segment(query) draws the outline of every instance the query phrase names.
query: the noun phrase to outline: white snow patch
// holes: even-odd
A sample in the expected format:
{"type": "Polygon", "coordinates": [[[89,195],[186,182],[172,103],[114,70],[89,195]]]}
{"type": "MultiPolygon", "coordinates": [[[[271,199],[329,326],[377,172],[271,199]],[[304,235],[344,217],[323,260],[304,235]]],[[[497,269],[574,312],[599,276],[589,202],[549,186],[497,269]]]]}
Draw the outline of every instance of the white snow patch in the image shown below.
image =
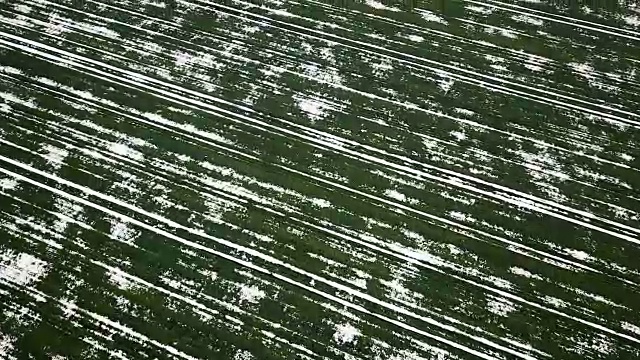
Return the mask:
{"type": "Polygon", "coordinates": [[[16,188],[19,184],[17,180],[13,178],[4,178],[0,179],[0,190],[4,191],[8,190],[12,190],[16,188]]]}
{"type": "Polygon", "coordinates": [[[487,15],[493,13],[493,9],[488,7],[477,6],[471,5],[467,5],[469,6],[465,6],[465,10],[466,9],[473,12],[482,14],[487,15]]]}
{"type": "Polygon", "coordinates": [[[404,202],[408,200],[407,199],[406,195],[403,194],[394,189],[387,189],[386,191],[385,189],[384,195],[385,195],[396,200],[404,202]]]}
{"type": "Polygon", "coordinates": [[[84,23],[76,23],[78,27],[88,32],[89,32],[107,37],[111,39],[116,39],[120,37],[119,33],[103,26],[91,25],[84,23]]]}
{"type": "Polygon", "coordinates": [[[420,294],[416,294],[412,291],[405,287],[403,283],[400,278],[395,278],[391,281],[380,280],[381,284],[387,287],[389,295],[393,299],[409,303],[415,304],[415,297],[421,298],[420,294]]]}
{"type": "Polygon", "coordinates": [[[476,219],[469,215],[461,212],[455,211],[450,211],[449,214],[449,216],[457,220],[462,221],[474,223],[476,222],[476,219]]]}
{"type": "Polygon", "coordinates": [[[326,208],[331,207],[331,202],[328,201],[328,200],[317,198],[311,198],[310,201],[313,204],[317,206],[322,208],[326,208]]]}
{"type": "Polygon", "coordinates": [[[297,17],[292,13],[285,10],[279,9],[269,9],[269,11],[276,15],[282,16],[285,17],[297,17]]]}
{"type": "Polygon", "coordinates": [[[622,159],[627,162],[632,162],[630,161],[634,160],[634,157],[628,154],[624,153],[620,153],[619,156],[622,159]]]}
{"type": "Polygon", "coordinates": [[[44,146],[43,145],[42,150],[47,153],[42,156],[46,159],[48,164],[57,170],[61,167],[65,158],[69,155],[68,150],[62,149],[48,144],[44,146]]]}
{"type": "Polygon", "coordinates": [[[640,17],[639,17],[636,15],[630,15],[623,18],[623,20],[629,25],[636,27],[640,26],[640,17]]]}
{"type": "Polygon", "coordinates": [[[389,71],[393,69],[393,66],[390,60],[386,58],[384,58],[379,62],[375,62],[371,63],[371,66],[374,71],[375,75],[382,75],[389,71]]]}
{"type": "MultiPolygon", "coordinates": [[[[301,65],[302,70],[305,75],[309,76],[329,84],[333,84],[340,85],[343,83],[343,79],[339,72],[336,68],[328,67],[320,68],[316,65],[306,63],[301,65]]],[[[275,70],[275,66],[271,68],[275,70]]]]}
{"type": "Polygon", "coordinates": [[[589,260],[592,258],[589,254],[583,251],[567,248],[563,250],[571,256],[577,259],[582,261],[589,260]]]}
{"type": "Polygon", "coordinates": [[[133,229],[128,226],[128,224],[117,220],[112,220],[110,230],[110,238],[133,246],[134,242],[137,232],[133,229]]]}
{"type": "Polygon", "coordinates": [[[122,271],[117,270],[113,269],[109,269],[108,272],[109,281],[120,289],[123,290],[130,290],[135,287],[135,283],[126,277],[122,271]]]}
{"type": "Polygon", "coordinates": [[[625,330],[629,331],[639,336],[640,336],[640,327],[637,326],[627,322],[622,321],[624,322],[621,322],[621,327],[625,330]]]}
{"type": "Polygon", "coordinates": [[[25,13],[23,14],[28,14],[30,13],[32,9],[30,6],[22,4],[18,4],[14,6],[14,9],[18,12],[25,13]]]}
{"type": "Polygon", "coordinates": [[[14,349],[14,343],[16,339],[15,338],[8,335],[5,335],[0,333],[0,357],[1,359],[12,360],[16,358],[12,356],[10,354],[14,349]]]}
{"type": "Polygon", "coordinates": [[[425,242],[426,240],[422,235],[416,232],[406,229],[402,229],[401,231],[407,238],[419,241],[421,242],[425,242]]]}
{"type": "Polygon", "coordinates": [[[386,10],[396,12],[401,10],[398,9],[393,7],[389,7],[380,2],[376,0],[365,0],[365,4],[373,8],[381,10],[386,10]]]}
{"type": "Polygon", "coordinates": [[[181,67],[188,67],[194,62],[195,58],[196,57],[188,53],[179,51],[175,51],[173,55],[174,55],[175,66],[180,68],[181,67]]]}
{"type": "Polygon", "coordinates": [[[593,339],[590,345],[591,349],[602,354],[608,355],[612,353],[615,349],[613,343],[605,335],[599,334],[600,335],[593,339]]]}
{"type": "Polygon", "coordinates": [[[297,104],[299,108],[303,111],[307,113],[312,120],[318,120],[323,118],[326,116],[326,112],[327,106],[322,102],[314,99],[306,98],[298,99],[297,104]]]}
{"type": "Polygon", "coordinates": [[[467,139],[467,137],[464,131],[451,131],[450,134],[451,136],[455,137],[457,141],[461,141],[467,139]]]}
{"type": "Polygon", "coordinates": [[[500,29],[500,34],[505,37],[512,39],[514,39],[518,38],[518,37],[514,31],[509,29],[500,29]]]}
{"type": "Polygon", "coordinates": [[[0,254],[0,279],[15,283],[20,286],[25,286],[38,281],[42,279],[46,274],[47,263],[27,253],[21,253],[16,255],[10,251],[0,254]]]}
{"type": "Polygon", "coordinates": [[[527,270],[519,267],[512,267],[508,270],[512,273],[516,275],[523,276],[529,278],[540,280],[543,278],[538,275],[534,274],[527,270]]]}
{"type": "Polygon", "coordinates": [[[530,16],[524,15],[515,15],[511,17],[511,18],[516,21],[523,23],[526,23],[538,26],[542,26],[544,23],[544,21],[530,16]]]}
{"type": "Polygon", "coordinates": [[[408,39],[411,41],[416,42],[423,42],[425,39],[421,36],[411,34],[413,35],[408,35],[407,38],[408,39]]]}
{"type": "Polygon", "coordinates": [[[345,324],[340,324],[336,326],[335,330],[336,330],[333,336],[334,341],[341,345],[349,343],[356,343],[358,338],[361,334],[360,330],[348,323],[343,323],[345,324]]]}
{"type": "Polygon", "coordinates": [[[57,13],[53,13],[49,15],[49,16],[45,31],[46,33],[54,35],[59,35],[70,30],[64,26],[67,19],[61,18],[57,13]]]}
{"type": "Polygon", "coordinates": [[[561,299],[549,296],[545,296],[543,300],[548,304],[552,305],[559,308],[563,308],[568,306],[569,304],[561,299]]]}
{"type": "Polygon", "coordinates": [[[258,288],[256,285],[252,286],[242,285],[240,292],[240,302],[256,303],[265,297],[266,293],[258,288]]]}
{"type": "Polygon", "coordinates": [[[245,350],[238,350],[234,355],[233,360],[250,360],[254,359],[254,357],[249,351],[245,350]]]}
{"type": "Polygon", "coordinates": [[[124,143],[117,142],[113,143],[109,146],[109,151],[119,155],[127,157],[136,161],[141,161],[144,159],[144,155],[140,152],[133,149],[124,143]]]}
{"type": "Polygon", "coordinates": [[[468,116],[472,116],[476,113],[468,109],[460,108],[457,107],[453,109],[456,113],[468,116]]]}
{"type": "Polygon", "coordinates": [[[432,12],[425,10],[419,10],[421,17],[425,20],[430,22],[434,22],[446,25],[448,24],[446,20],[432,12]]]}
{"type": "Polygon", "coordinates": [[[506,317],[510,313],[516,310],[515,304],[508,300],[504,298],[496,298],[490,297],[487,302],[488,310],[492,313],[497,315],[506,317]]]}

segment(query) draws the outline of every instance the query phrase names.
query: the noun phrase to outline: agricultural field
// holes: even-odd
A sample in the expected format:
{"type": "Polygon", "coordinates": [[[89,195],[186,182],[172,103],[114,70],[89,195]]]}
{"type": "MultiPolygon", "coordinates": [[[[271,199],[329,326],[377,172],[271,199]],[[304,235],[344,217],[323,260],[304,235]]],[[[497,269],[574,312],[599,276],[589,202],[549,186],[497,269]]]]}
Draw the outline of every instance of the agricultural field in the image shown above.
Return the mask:
{"type": "Polygon", "coordinates": [[[576,0],[259,0],[0,0],[0,359],[202,359],[225,360],[331,359],[357,360],[542,359],[640,359],[640,4],[632,1],[576,0]]]}

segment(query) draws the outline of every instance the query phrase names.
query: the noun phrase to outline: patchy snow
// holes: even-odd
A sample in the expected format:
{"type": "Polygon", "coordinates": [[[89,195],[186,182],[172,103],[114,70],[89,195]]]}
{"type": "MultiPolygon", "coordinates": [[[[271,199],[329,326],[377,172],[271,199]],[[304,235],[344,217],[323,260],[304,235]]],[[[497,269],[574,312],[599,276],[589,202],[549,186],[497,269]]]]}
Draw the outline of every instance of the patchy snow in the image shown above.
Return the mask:
{"type": "Polygon", "coordinates": [[[25,253],[15,254],[10,251],[0,254],[0,279],[15,283],[16,285],[25,286],[40,280],[46,275],[47,263],[29,254],[25,253]]]}
{"type": "Polygon", "coordinates": [[[28,14],[31,12],[32,8],[30,6],[22,4],[18,4],[14,6],[14,9],[18,12],[25,13],[23,14],[28,14]]]}
{"type": "Polygon", "coordinates": [[[459,114],[467,116],[472,116],[476,113],[468,109],[456,107],[455,109],[454,107],[454,111],[459,114]]]}
{"type": "Polygon", "coordinates": [[[366,5],[367,5],[375,9],[382,10],[386,10],[395,12],[400,11],[399,9],[392,7],[387,6],[380,2],[375,0],[365,0],[366,5]]]}
{"type": "Polygon", "coordinates": [[[490,297],[487,301],[487,307],[488,311],[494,314],[505,317],[512,312],[516,310],[516,305],[510,301],[504,298],[498,298],[490,297]]]}
{"type": "Polygon", "coordinates": [[[63,149],[47,144],[42,149],[45,153],[43,156],[49,165],[55,169],[59,169],[62,165],[65,159],[69,154],[67,150],[63,149]]]}
{"type": "Polygon", "coordinates": [[[13,178],[3,178],[1,179],[0,180],[0,190],[4,191],[7,190],[11,190],[15,189],[18,185],[19,184],[17,180],[13,178]]]}
{"type": "Polygon", "coordinates": [[[307,113],[312,120],[318,120],[324,118],[326,115],[326,105],[320,101],[308,98],[298,99],[297,103],[298,107],[303,111],[307,113]]]}
{"type": "Polygon", "coordinates": [[[110,282],[117,287],[122,290],[130,290],[135,288],[135,283],[125,276],[125,273],[119,270],[114,269],[110,269],[107,273],[110,282]]]}
{"type": "Polygon", "coordinates": [[[559,308],[563,308],[568,306],[569,304],[566,302],[560,299],[553,297],[549,296],[545,296],[543,300],[544,300],[545,303],[552,305],[559,308]]]}
{"type": "Polygon", "coordinates": [[[467,137],[464,131],[451,131],[449,134],[455,138],[456,138],[457,141],[461,141],[467,139],[467,137]]]}
{"type": "Polygon", "coordinates": [[[538,26],[540,26],[544,25],[544,21],[540,19],[536,18],[526,15],[515,15],[511,17],[512,20],[517,21],[522,23],[526,23],[538,26]]]}
{"type": "Polygon", "coordinates": [[[414,42],[423,42],[425,39],[421,36],[412,34],[407,36],[407,39],[414,42]]]}
{"type": "Polygon", "coordinates": [[[245,350],[238,350],[235,354],[233,358],[233,360],[250,360],[254,359],[254,357],[249,351],[245,350]]]}
{"type": "Polygon", "coordinates": [[[449,211],[449,216],[459,221],[462,221],[474,223],[476,222],[476,219],[469,215],[461,212],[455,211],[449,211]]]}
{"type": "Polygon", "coordinates": [[[576,259],[583,261],[588,260],[592,258],[589,254],[583,251],[574,249],[567,248],[563,250],[568,254],[576,259]]]}
{"type": "Polygon", "coordinates": [[[425,10],[420,9],[419,12],[422,18],[427,21],[430,22],[434,22],[446,25],[448,24],[446,20],[432,12],[425,10]]]}
{"type": "Polygon", "coordinates": [[[317,198],[311,198],[309,201],[314,205],[315,205],[321,208],[327,208],[331,207],[331,202],[328,201],[328,200],[317,198]]]}
{"type": "Polygon", "coordinates": [[[394,199],[400,201],[405,202],[407,199],[406,195],[405,195],[401,193],[396,190],[392,189],[386,189],[384,193],[386,196],[394,199]]]}
{"type": "Polygon", "coordinates": [[[472,5],[469,5],[465,6],[465,9],[469,10],[469,11],[481,14],[486,15],[493,13],[493,9],[488,7],[476,6],[472,5]]]}
{"type": "Polygon", "coordinates": [[[124,143],[117,142],[113,143],[109,147],[109,151],[119,155],[124,156],[137,161],[141,161],[145,158],[142,153],[133,149],[124,143]]]}
{"type": "Polygon", "coordinates": [[[640,336],[640,327],[637,326],[627,322],[621,322],[621,327],[625,330],[629,331],[639,336],[640,336]]]}
{"type": "Polygon", "coordinates": [[[454,80],[447,76],[442,76],[438,81],[438,85],[439,87],[445,94],[449,92],[455,82],[454,80]]]}
{"type": "Polygon", "coordinates": [[[110,234],[110,238],[124,243],[130,245],[135,246],[134,242],[137,235],[137,231],[129,227],[128,224],[114,219],[111,221],[110,234]]]}
{"type": "Polygon", "coordinates": [[[636,15],[630,15],[623,18],[626,24],[636,27],[639,27],[640,25],[640,17],[636,15]]]}
{"type": "Polygon", "coordinates": [[[13,352],[14,348],[14,343],[16,339],[13,337],[0,333],[0,359],[12,360],[16,358],[10,355],[13,352]]]}
{"type": "Polygon", "coordinates": [[[334,341],[341,345],[349,343],[356,343],[358,338],[361,334],[360,330],[348,323],[343,323],[345,324],[340,324],[336,326],[335,330],[336,330],[333,336],[334,341]]]}
{"type": "Polygon", "coordinates": [[[543,280],[541,279],[543,278],[538,275],[534,274],[527,270],[519,267],[512,267],[508,270],[513,274],[529,278],[540,280],[543,280]]]}
{"type": "Polygon", "coordinates": [[[242,285],[240,292],[240,302],[257,303],[266,296],[266,293],[258,288],[256,285],[252,286],[242,285]]]}

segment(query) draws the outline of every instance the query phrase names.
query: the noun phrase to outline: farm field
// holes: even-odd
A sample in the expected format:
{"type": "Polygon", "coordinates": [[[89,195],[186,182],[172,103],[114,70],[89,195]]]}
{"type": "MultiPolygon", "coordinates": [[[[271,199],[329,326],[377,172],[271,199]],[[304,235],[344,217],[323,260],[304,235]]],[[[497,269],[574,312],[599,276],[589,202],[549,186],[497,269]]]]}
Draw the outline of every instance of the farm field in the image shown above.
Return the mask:
{"type": "Polygon", "coordinates": [[[0,0],[0,359],[205,359],[224,360],[301,359],[445,360],[454,359],[640,359],[640,3],[566,0],[479,1],[215,0],[0,0]]]}

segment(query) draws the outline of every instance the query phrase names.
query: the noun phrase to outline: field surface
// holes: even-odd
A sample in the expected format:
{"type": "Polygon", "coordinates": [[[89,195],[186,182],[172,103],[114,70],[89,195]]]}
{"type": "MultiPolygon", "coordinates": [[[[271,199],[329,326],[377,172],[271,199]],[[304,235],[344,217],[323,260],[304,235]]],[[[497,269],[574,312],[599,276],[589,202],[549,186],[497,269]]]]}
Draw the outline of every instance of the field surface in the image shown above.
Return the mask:
{"type": "Polygon", "coordinates": [[[393,360],[508,359],[640,359],[640,5],[630,1],[526,0],[449,0],[379,2],[375,0],[118,0],[0,0],[0,359],[203,359],[226,360],[298,359],[393,360]]]}

